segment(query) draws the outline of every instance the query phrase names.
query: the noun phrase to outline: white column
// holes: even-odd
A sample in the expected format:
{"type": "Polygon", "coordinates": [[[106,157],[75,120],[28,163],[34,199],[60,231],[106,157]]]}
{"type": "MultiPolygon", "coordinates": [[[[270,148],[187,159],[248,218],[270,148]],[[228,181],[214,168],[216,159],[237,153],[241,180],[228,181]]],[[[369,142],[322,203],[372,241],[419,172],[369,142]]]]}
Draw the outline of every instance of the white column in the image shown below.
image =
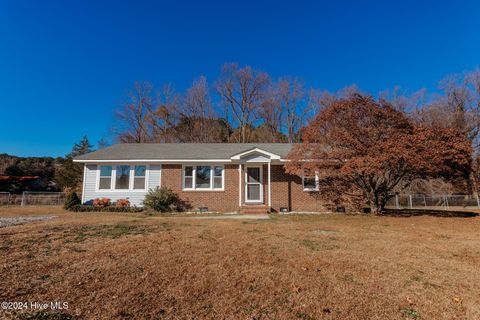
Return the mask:
{"type": "Polygon", "coordinates": [[[243,164],[239,163],[239,207],[243,206],[242,205],[242,165],[243,164]]]}
{"type": "Polygon", "coordinates": [[[268,162],[268,206],[271,207],[271,164],[272,163],[268,162]]]}

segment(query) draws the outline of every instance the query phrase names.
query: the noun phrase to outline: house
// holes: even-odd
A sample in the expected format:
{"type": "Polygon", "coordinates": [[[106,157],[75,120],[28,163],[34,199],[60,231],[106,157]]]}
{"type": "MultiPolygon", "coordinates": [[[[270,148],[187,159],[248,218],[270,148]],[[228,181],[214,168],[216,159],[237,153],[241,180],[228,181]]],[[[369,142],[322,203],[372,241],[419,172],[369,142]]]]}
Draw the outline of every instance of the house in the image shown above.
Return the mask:
{"type": "Polygon", "coordinates": [[[42,179],[40,176],[18,176],[4,175],[0,175],[0,192],[20,193],[24,191],[51,191],[55,186],[45,178],[42,179]]]}
{"type": "Polygon", "coordinates": [[[186,143],[172,144],[118,144],[75,158],[75,162],[84,163],[84,172],[82,202],[91,203],[95,198],[107,197],[113,200],[128,198],[133,205],[141,205],[148,190],[162,185],[173,190],[194,210],[205,208],[212,212],[239,212],[249,213],[286,211],[309,212],[326,211],[318,197],[318,176],[300,176],[287,174],[284,169],[288,154],[292,148],[292,144],[274,143],[250,143],[244,144],[228,143],[186,143]]]}

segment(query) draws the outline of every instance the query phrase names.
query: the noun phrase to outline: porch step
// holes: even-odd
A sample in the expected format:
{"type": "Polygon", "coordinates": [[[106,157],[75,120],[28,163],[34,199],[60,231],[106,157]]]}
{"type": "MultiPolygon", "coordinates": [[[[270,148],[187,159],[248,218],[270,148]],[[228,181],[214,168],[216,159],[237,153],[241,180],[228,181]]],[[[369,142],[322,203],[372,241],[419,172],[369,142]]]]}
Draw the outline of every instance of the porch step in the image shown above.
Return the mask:
{"type": "Polygon", "coordinates": [[[243,205],[245,206],[241,206],[239,212],[242,214],[265,214],[270,212],[270,208],[266,205],[243,205]]]}

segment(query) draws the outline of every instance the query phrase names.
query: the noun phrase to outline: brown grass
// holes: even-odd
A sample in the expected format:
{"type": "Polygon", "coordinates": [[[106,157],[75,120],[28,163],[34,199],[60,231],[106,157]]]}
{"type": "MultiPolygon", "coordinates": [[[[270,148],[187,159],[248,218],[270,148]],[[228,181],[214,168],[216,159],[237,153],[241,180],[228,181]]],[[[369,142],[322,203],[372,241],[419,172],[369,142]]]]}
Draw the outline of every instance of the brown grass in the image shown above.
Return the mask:
{"type": "MultiPolygon", "coordinates": [[[[53,213],[59,217],[54,220],[0,229],[0,301],[66,301],[70,304],[66,314],[82,319],[401,319],[480,319],[480,218],[379,217],[333,215],[309,216],[278,216],[268,220],[249,221],[235,220],[197,220],[187,217],[155,217],[139,214],[70,214],[54,208],[1,209],[0,216],[43,214],[53,213]]],[[[9,313],[0,310],[0,318],[17,317],[35,314],[33,310],[9,313]]]]}

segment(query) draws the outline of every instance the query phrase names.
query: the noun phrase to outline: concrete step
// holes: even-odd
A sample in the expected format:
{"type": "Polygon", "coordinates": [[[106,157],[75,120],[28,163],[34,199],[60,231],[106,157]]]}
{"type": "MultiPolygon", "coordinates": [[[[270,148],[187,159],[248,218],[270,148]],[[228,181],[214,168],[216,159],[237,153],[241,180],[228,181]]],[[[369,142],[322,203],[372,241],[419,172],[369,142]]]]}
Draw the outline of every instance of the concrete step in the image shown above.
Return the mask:
{"type": "Polygon", "coordinates": [[[243,214],[263,214],[268,213],[270,212],[270,208],[268,206],[264,205],[243,205],[245,206],[241,206],[239,212],[243,214]]]}

